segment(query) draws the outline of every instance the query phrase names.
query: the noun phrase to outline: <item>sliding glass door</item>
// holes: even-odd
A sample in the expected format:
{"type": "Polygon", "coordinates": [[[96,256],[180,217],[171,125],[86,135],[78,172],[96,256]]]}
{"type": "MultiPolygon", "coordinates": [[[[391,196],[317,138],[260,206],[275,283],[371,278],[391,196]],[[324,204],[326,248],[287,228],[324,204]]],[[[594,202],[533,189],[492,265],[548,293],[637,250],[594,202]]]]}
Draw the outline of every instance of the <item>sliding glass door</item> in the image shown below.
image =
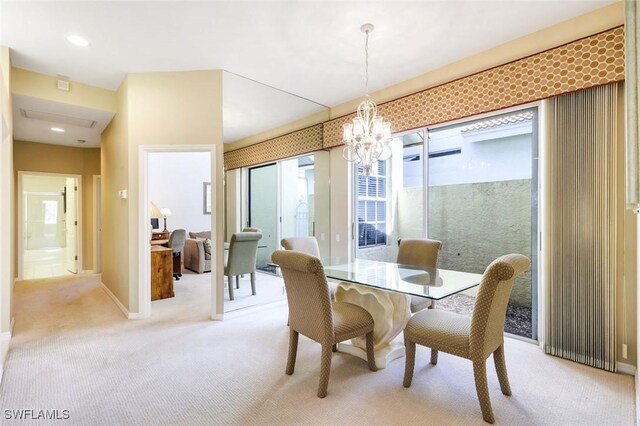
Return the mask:
{"type": "MultiPolygon", "coordinates": [[[[504,254],[519,253],[532,258],[532,268],[515,282],[508,310],[505,331],[522,336],[537,338],[537,166],[537,109],[528,109],[506,114],[498,114],[487,118],[396,135],[392,143],[393,154],[390,160],[378,163],[371,176],[363,176],[359,167],[355,166],[354,194],[355,256],[359,258],[393,262],[397,256],[398,238],[429,238],[442,241],[443,246],[439,256],[439,267],[481,274],[491,262],[504,254]]],[[[466,313],[472,312],[475,293],[471,291],[442,302],[440,307],[466,313]]]]}
{"type": "MultiPolygon", "coordinates": [[[[429,130],[428,159],[428,237],[444,242],[439,258],[439,267],[481,274],[492,261],[505,254],[519,253],[535,260],[537,249],[537,171],[536,110],[528,110],[429,130]]],[[[535,280],[535,261],[531,269],[516,281],[509,304],[505,331],[522,336],[536,338],[534,317],[537,286],[535,280]]],[[[467,304],[474,304],[470,296],[467,304]]]]}
{"type": "Polygon", "coordinates": [[[249,187],[248,226],[262,229],[263,237],[260,242],[257,259],[257,268],[265,272],[276,273],[275,267],[271,261],[271,254],[280,247],[280,239],[290,237],[314,236],[315,228],[315,207],[316,203],[315,190],[314,155],[307,155],[249,169],[249,187]]]}

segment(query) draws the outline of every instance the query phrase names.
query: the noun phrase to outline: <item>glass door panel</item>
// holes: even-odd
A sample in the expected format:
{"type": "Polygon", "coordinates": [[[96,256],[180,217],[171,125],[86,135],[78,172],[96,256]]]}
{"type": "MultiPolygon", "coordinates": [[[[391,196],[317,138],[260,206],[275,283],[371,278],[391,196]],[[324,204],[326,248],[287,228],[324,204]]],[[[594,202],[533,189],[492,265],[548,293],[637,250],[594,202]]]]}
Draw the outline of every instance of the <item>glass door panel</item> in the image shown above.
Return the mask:
{"type": "Polygon", "coordinates": [[[248,208],[249,212],[248,223],[250,227],[260,228],[263,235],[259,245],[264,247],[258,248],[256,263],[257,269],[263,270],[269,272],[274,272],[273,267],[270,266],[272,252],[279,248],[278,233],[278,175],[277,164],[273,163],[268,165],[250,168],[248,172],[249,176],[248,182],[249,204],[248,208]]]}
{"type": "MultiPolygon", "coordinates": [[[[505,254],[520,253],[534,260],[537,252],[537,239],[533,237],[537,221],[537,171],[536,110],[528,110],[428,131],[428,237],[444,242],[439,258],[439,267],[481,274],[493,260],[505,254]]],[[[516,281],[509,304],[505,331],[527,337],[536,338],[534,315],[537,284],[532,272],[537,269],[534,263],[531,269],[516,281]]]]}
{"type": "Polygon", "coordinates": [[[293,237],[312,236],[314,229],[314,196],[315,192],[314,177],[314,155],[305,156],[286,160],[280,162],[281,172],[281,214],[282,218],[281,229],[282,238],[293,237]]]}

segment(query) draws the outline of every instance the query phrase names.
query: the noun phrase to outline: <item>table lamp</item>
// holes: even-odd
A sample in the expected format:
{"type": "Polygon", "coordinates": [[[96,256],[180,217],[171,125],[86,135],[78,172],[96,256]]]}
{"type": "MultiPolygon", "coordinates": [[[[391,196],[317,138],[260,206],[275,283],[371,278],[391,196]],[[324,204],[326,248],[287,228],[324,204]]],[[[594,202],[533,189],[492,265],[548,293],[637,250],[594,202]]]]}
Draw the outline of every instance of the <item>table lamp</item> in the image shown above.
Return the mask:
{"type": "Polygon", "coordinates": [[[164,231],[168,231],[167,227],[167,223],[166,221],[167,217],[171,216],[172,214],[170,209],[168,208],[163,208],[159,210],[164,219],[164,231]]]}

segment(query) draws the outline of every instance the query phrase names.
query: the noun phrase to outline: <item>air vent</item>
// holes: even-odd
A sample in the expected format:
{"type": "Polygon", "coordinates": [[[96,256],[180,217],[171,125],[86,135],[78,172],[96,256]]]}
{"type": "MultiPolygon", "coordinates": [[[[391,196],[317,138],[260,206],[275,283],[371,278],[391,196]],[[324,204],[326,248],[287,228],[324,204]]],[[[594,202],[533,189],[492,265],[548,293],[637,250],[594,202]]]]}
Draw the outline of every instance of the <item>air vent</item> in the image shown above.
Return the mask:
{"type": "Polygon", "coordinates": [[[20,109],[22,116],[26,118],[37,120],[70,125],[86,128],[91,128],[97,123],[93,120],[85,119],[39,111],[31,110],[20,109]]]}

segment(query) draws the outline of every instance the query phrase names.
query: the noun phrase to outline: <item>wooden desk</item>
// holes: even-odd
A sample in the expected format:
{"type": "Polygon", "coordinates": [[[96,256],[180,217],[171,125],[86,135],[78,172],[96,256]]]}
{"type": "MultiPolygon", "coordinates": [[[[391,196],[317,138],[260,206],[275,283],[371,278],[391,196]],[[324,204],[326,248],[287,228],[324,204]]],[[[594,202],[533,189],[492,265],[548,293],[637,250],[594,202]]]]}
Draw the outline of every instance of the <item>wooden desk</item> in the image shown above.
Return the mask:
{"type": "Polygon", "coordinates": [[[173,282],[173,254],[172,249],[158,245],[151,245],[151,301],[167,298],[174,297],[173,282]]]}
{"type": "Polygon", "coordinates": [[[167,244],[169,240],[167,239],[157,239],[155,240],[151,240],[150,243],[152,246],[157,245],[162,245],[167,244]]]}

